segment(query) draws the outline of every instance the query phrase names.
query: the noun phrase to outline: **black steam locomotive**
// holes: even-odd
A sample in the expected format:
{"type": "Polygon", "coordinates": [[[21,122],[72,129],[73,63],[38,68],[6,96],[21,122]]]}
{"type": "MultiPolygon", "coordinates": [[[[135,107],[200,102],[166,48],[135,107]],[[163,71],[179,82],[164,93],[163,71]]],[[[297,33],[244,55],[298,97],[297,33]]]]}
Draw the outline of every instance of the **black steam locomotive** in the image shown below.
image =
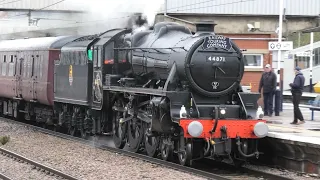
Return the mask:
{"type": "Polygon", "coordinates": [[[261,116],[262,112],[258,111],[257,102],[259,94],[242,92],[240,82],[244,72],[244,58],[239,48],[227,37],[213,34],[215,23],[202,23],[196,24],[197,30],[194,34],[187,28],[175,23],[162,22],[157,24],[151,29],[133,33],[130,29],[114,29],[98,35],[78,37],[61,37],[48,46],[48,63],[47,82],[53,81],[53,85],[48,85],[46,95],[49,102],[45,104],[37,101],[39,95],[27,100],[21,94],[11,99],[7,97],[2,101],[4,114],[16,117],[22,117],[52,126],[56,129],[64,128],[72,135],[80,134],[83,138],[91,135],[111,133],[116,147],[123,148],[126,144],[132,152],[146,151],[148,155],[155,157],[159,155],[165,160],[169,160],[176,155],[182,165],[190,165],[194,159],[209,157],[218,160],[227,160],[237,164],[242,162],[249,157],[258,157],[257,140],[266,136],[268,132],[268,128],[261,116]],[[17,103],[13,108],[7,105],[17,103]],[[53,44],[60,45],[52,49],[53,44]],[[53,102],[49,96],[51,91],[53,102]]]}

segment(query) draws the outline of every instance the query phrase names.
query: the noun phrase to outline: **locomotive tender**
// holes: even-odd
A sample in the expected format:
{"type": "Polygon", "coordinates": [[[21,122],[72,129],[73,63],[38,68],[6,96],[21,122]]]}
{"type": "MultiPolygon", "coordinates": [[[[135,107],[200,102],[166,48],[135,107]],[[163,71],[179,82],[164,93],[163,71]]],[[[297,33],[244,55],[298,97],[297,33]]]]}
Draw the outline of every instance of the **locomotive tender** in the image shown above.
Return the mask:
{"type": "Polygon", "coordinates": [[[214,33],[214,23],[196,23],[197,31],[194,35],[188,28],[175,23],[162,22],[156,24],[152,29],[134,33],[129,29],[113,29],[98,35],[53,37],[0,41],[0,79],[1,115],[34,121],[47,126],[52,126],[57,130],[66,129],[70,135],[79,135],[84,138],[88,136],[111,133],[116,148],[124,148],[125,144],[132,152],[146,151],[149,156],[155,157],[159,155],[165,160],[170,160],[175,154],[182,165],[191,165],[193,160],[207,157],[240,165],[249,157],[258,157],[257,142],[268,134],[268,127],[257,111],[259,94],[242,92],[240,82],[244,72],[244,58],[241,51],[233,41],[226,37],[214,33]]]}

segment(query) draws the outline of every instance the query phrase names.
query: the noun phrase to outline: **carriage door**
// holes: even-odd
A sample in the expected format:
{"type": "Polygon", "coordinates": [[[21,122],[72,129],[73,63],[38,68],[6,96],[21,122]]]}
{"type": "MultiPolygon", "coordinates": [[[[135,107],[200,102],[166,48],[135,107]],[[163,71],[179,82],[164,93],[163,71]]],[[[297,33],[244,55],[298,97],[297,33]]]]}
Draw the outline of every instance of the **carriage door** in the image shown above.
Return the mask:
{"type": "Polygon", "coordinates": [[[100,46],[94,46],[93,51],[93,78],[92,103],[92,108],[95,109],[100,110],[102,109],[103,101],[103,95],[102,76],[102,47],[100,46]]]}
{"type": "Polygon", "coordinates": [[[32,99],[35,100],[37,99],[36,92],[38,80],[37,73],[37,71],[39,71],[38,65],[39,61],[39,57],[38,52],[34,52],[32,56],[31,57],[31,79],[32,95],[32,99]]]}
{"type": "Polygon", "coordinates": [[[15,93],[17,98],[21,98],[22,92],[22,73],[23,59],[24,61],[23,57],[23,53],[22,52],[18,52],[15,58],[15,93]]]}

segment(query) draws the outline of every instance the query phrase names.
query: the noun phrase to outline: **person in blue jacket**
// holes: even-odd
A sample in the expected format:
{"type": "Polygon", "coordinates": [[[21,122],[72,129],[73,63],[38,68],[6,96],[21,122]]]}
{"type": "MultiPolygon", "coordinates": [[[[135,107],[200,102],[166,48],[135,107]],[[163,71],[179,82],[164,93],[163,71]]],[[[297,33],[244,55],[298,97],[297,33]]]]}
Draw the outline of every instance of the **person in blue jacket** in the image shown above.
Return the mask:
{"type": "Polygon", "coordinates": [[[295,77],[293,83],[288,84],[291,88],[292,98],[294,109],[294,118],[293,122],[290,123],[292,124],[302,124],[305,123],[304,118],[300,110],[299,106],[303,90],[305,82],[305,79],[303,75],[300,71],[301,71],[301,68],[297,66],[295,69],[295,77]],[[298,120],[300,120],[300,122],[298,123],[298,120]]]}

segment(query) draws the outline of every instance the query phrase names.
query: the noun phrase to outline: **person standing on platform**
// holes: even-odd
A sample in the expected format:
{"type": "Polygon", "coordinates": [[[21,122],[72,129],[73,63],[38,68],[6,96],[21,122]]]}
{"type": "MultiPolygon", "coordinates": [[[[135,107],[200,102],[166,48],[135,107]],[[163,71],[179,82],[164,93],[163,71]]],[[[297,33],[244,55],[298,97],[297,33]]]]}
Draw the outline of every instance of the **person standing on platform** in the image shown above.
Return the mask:
{"type": "Polygon", "coordinates": [[[301,68],[297,66],[295,69],[295,75],[294,82],[289,84],[289,85],[291,88],[292,98],[294,109],[294,118],[293,122],[290,123],[292,124],[302,124],[305,123],[304,118],[300,110],[299,106],[303,90],[305,82],[305,79],[302,73],[300,72],[301,68]],[[300,120],[300,122],[298,123],[298,120],[300,120]]]}
{"type": "Polygon", "coordinates": [[[265,116],[269,115],[271,117],[273,113],[273,99],[276,90],[277,80],[276,74],[272,71],[270,64],[267,64],[264,69],[265,71],[262,75],[260,80],[259,87],[259,93],[261,93],[261,89],[263,88],[264,109],[264,114],[265,116]]]}

